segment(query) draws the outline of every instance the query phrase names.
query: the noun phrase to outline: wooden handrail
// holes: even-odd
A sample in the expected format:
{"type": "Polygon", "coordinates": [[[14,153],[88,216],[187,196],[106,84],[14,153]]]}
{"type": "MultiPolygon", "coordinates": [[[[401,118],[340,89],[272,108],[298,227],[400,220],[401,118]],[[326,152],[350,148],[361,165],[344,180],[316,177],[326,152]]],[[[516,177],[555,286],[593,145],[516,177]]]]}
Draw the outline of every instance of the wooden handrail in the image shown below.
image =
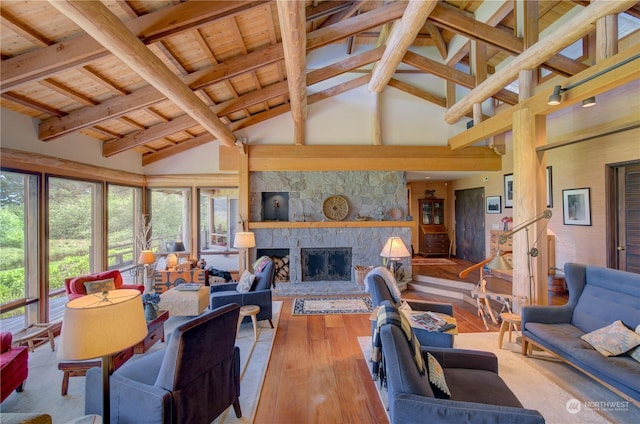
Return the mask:
{"type": "MultiPolygon", "coordinates": [[[[465,278],[470,272],[478,268],[483,266],[487,263],[491,261],[495,256],[486,259],[463,270],[459,273],[459,277],[461,278],[465,278]]],[[[503,251],[505,252],[500,252],[501,255],[512,253],[512,251],[503,251]]],[[[483,276],[483,272],[481,270],[480,280],[483,276]]]]}

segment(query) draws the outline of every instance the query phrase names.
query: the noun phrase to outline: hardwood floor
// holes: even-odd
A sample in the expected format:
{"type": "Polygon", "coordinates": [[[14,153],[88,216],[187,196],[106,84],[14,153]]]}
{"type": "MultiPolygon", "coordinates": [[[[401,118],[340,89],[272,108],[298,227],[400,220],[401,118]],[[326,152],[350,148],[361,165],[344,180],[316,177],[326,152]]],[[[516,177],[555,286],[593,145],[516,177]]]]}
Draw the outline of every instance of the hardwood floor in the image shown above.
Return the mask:
{"type": "MultiPolygon", "coordinates": [[[[370,336],[371,328],[368,314],[332,315],[291,315],[294,297],[278,297],[283,303],[279,324],[256,415],[255,422],[260,424],[273,423],[387,423],[386,413],[379,399],[368,365],[364,360],[357,340],[358,336],[370,336]]],[[[481,319],[477,316],[475,307],[464,302],[442,297],[432,296],[410,290],[403,292],[403,297],[452,303],[460,332],[482,332],[486,331],[481,319]]],[[[457,263],[456,267],[414,267],[414,274],[426,272],[437,273],[443,278],[451,278],[467,266],[457,263]]],[[[561,304],[566,302],[566,295],[558,296],[550,296],[550,304],[561,304]]],[[[498,331],[498,327],[492,325],[489,331],[498,331]]]]}

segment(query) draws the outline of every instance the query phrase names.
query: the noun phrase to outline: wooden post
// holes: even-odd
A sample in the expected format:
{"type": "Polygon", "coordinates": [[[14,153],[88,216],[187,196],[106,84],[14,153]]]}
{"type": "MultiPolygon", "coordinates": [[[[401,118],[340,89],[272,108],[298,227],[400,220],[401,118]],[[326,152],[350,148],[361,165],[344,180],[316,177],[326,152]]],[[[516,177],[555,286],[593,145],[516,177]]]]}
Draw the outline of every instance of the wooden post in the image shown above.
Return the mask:
{"type": "Polygon", "coordinates": [[[372,145],[382,145],[381,124],[380,93],[376,92],[371,92],[372,106],[372,145]]]}
{"type": "MultiPolygon", "coordinates": [[[[546,208],[546,189],[545,178],[546,162],[543,154],[539,156],[536,152],[536,145],[543,145],[546,135],[546,117],[541,115],[533,115],[527,107],[515,112],[513,116],[513,157],[514,183],[513,190],[514,202],[513,209],[514,227],[542,213],[546,208]]],[[[547,283],[548,267],[547,262],[546,221],[542,220],[513,235],[513,294],[519,296],[528,297],[530,304],[547,305],[547,283]],[[532,247],[537,248],[539,253],[537,257],[530,257],[529,253],[532,247]],[[529,279],[529,262],[531,258],[531,282],[529,279]]]]}
{"type": "MultiPolygon", "coordinates": [[[[239,195],[238,209],[242,222],[240,231],[249,231],[250,211],[249,170],[249,156],[246,144],[240,147],[239,168],[239,185],[238,183],[239,195]]],[[[238,257],[239,271],[240,276],[246,268],[246,262],[242,261],[243,255],[239,253],[238,257]]],[[[246,255],[249,259],[250,254],[247,248],[246,251],[246,255]]],[[[232,245],[233,241],[231,239],[230,244],[232,245]]]]}

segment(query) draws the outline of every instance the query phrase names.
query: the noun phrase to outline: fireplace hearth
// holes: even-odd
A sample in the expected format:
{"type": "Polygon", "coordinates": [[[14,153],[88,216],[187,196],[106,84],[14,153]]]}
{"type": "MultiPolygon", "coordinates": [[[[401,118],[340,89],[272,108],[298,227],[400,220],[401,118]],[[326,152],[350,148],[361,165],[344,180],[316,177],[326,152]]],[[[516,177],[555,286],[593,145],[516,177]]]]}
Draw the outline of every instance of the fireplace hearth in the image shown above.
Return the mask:
{"type": "Polygon", "coordinates": [[[352,248],[301,248],[302,282],[325,281],[351,281],[351,274],[352,252],[352,248]]]}

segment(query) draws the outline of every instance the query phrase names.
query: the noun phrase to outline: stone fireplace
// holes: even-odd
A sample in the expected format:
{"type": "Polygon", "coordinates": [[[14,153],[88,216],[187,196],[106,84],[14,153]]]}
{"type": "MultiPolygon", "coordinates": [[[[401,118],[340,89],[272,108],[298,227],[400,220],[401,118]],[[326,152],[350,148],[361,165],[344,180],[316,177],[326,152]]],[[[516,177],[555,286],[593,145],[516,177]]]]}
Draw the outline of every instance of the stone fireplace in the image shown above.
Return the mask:
{"type": "MultiPolygon", "coordinates": [[[[408,196],[404,173],[395,171],[349,172],[251,172],[250,177],[250,229],[255,235],[257,248],[252,250],[252,259],[264,254],[274,257],[274,251],[288,252],[288,281],[278,281],[273,295],[327,295],[364,293],[364,287],[357,284],[354,266],[358,265],[373,266],[381,265],[380,252],[389,236],[400,236],[407,246],[411,246],[411,221],[394,220],[389,216],[392,209],[399,208],[406,213],[408,205],[408,196]],[[288,216],[279,215],[280,221],[268,220],[263,203],[263,193],[277,193],[288,196],[288,216]],[[329,221],[322,213],[324,200],[335,193],[347,198],[349,209],[344,221],[329,221]]],[[[402,264],[406,275],[411,277],[411,260],[405,259],[402,264]]]]}

